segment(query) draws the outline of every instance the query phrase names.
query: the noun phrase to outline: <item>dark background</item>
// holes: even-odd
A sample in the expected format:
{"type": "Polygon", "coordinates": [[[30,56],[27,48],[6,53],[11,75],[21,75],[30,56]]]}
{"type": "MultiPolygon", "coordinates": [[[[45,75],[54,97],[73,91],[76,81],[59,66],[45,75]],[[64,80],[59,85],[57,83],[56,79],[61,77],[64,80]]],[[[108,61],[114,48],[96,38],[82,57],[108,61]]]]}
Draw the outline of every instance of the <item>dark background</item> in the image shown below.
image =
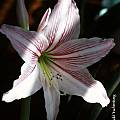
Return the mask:
{"type": "MultiPolygon", "coordinates": [[[[94,36],[105,38],[115,38],[116,46],[107,56],[97,63],[89,67],[90,72],[96,79],[101,81],[104,85],[108,92],[110,88],[119,77],[120,63],[120,51],[119,47],[120,29],[120,4],[117,4],[110,8],[108,12],[101,17],[97,17],[99,12],[103,7],[101,4],[101,0],[75,0],[80,11],[81,17],[81,32],[80,37],[96,37],[94,36]]],[[[21,65],[24,63],[15,50],[14,50],[9,41],[5,36],[0,33],[0,93],[1,99],[3,93],[7,92],[8,90],[12,88],[13,81],[19,76],[20,72],[21,65]]],[[[60,112],[59,112],[57,120],[90,120],[94,110],[100,105],[98,104],[91,104],[84,101],[81,97],[73,96],[68,103],[68,95],[66,96],[61,96],[60,112]]],[[[30,21],[30,30],[36,31],[37,27],[42,16],[48,7],[53,8],[57,1],[58,0],[25,0],[26,6],[29,13],[30,21]]],[[[16,14],[16,0],[0,0],[0,26],[4,23],[12,25],[18,25],[16,14]]],[[[46,120],[46,114],[44,106],[44,98],[43,91],[41,90],[32,95],[31,105],[31,109],[30,120],[46,120]]],[[[19,120],[22,100],[16,101],[10,103],[0,102],[0,120],[19,120]]],[[[96,120],[112,120],[112,102],[108,106],[108,107],[103,109],[101,113],[96,120]]],[[[112,101],[112,95],[115,94],[117,95],[116,104],[116,120],[119,120],[120,118],[118,111],[120,111],[120,92],[119,94],[120,89],[120,85],[118,85],[110,97],[112,101]]]]}

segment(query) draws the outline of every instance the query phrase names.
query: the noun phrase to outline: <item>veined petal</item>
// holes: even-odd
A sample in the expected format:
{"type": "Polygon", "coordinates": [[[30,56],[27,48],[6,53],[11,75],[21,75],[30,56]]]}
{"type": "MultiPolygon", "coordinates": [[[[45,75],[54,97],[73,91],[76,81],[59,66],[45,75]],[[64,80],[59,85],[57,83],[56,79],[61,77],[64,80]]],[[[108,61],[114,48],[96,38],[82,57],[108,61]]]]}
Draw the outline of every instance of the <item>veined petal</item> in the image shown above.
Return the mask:
{"type": "Polygon", "coordinates": [[[51,9],[49,8],[48,8],[45,13],[44,16],[43,16],[41,21],[40,22],[39,27],[38,25],[38,30],[36,31],[40,32],[45,28],[47,24],[51,13],[51,9]]]}
{"type": "Polygon", "coordinates": [[[34,69],[30,69],[32,68],[25,63],[22,67],[21,69],[21,73],[20,77],[16,80],[14,81],[13,88],[9,91],[8,92],[3,94],[2,100],[6,102],[11,102],[17,99],[25,98],[33,94],[39,90],[42,86],[41,87],[40,77],[39,79],[40,74],[41,74],[37,65],[36,65],[34,69]]]}
{"type": "Polygon", "coordinates": [[[60,90],[68,94],[75,95],[83,97],[83,99],[87,101],[87,102],[94,103],[100,103],[102,106],[103,107],[107,106],[109,103],[110,102],[104,87],[103,86],[99,81],[94,80],[87,70],[88,69],[82,69],[78,71],[66,71],[53,64],[51,64],[51,67],[55,70],[53,71],[59,72],[57,73],[61,75],[61,77],[62,78],[58,79],[58,85],[60,90]]]}
{"type": "Polygon", "coordinates": [[[92,38],[88,39],[85,38],[81,39],[68,41],[62,44],[52,51],[50,53],[51,58],[55,64],[59,65],[60,66],[65,69],[79,70],[80,68],[84,68],[89,66],[98,61],[108,53],[113,47],[114,46],[113,39],[107,39],[103,40],[100,38],[92,38]]]}
{"type": "Polygon", "coordinates": [[[44,96],[45,100],[45,106],[47,114],[47,120],[55,120],[59,111],[60,97],[60,93],[55,89],[59,89],[55,87],[59,86],[57,85],[53,86],[55,85],[48,86],[47,82],[43,81],[42,83],[43,83],[44,96]]]}
{"type": "Polygon", "coordinates": [[[78,38],[80,29],[80,21],[78,8],[77,8],[75,3],[74,0],[59,0],[57,4],[54,8],[49,18],[48,23],[44,30],[43,31],[43,32],[47,38],[48,39],[49,39],[52,45],[50,45],[50,47],[48,51],[52,49],[57,45],[69,40],[73,39],[78,38]]]}
{"type": "Polygon", "coordinates": [[[36,61],[38,57],[39,56],[40,56],[42,51],[44,51],[48,46],[48,41],[43,34],[38,33],[36,32],[32,32],[26,31],[23,29],[19,27],[7,25],[2,25],[1,30],[0,28],[0,32],[1,32],[7,36],[10,40],[13,46],[19,54],[23,59],[24,61],[28,62],[28,58],[30,62],[31,61],[33,61],[31,60],[36,61]],[[35,58],[36,60],[33,59],[35,58]]]}

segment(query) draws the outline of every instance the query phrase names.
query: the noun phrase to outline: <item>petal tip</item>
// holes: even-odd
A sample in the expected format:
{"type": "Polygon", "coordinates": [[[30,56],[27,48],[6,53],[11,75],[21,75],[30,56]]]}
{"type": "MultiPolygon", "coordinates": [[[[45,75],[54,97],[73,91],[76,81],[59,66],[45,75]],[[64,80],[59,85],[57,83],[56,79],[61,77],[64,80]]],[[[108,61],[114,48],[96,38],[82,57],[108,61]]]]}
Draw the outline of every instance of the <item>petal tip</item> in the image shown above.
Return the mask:
{"type": "Polygon", "coordinates": [[[114,39],[115,38],[107,38],[109,39],[104,39],[104,41],[107,41],[113,48],[115,46],[114,39]]]}
{"type": "Polygon", "coordinates": [[[103,107],[107,106],[110,102],[110,101],[107,95],[106,91],[104,87],[99,81],[95,81],[95,84],[91,86],[90,87],[83,98],[88,102],[91,103],[100,103],[102,107],[103,107]]]}
{"type": "Polygon", "coordinates": [[[106,106],[110,103],[110,99],[108,97],[106,100],[100,103],[102,107],[108,107],[106,106]]]}
{"type": "Polygon", "coordinates": [[[10,26],[6,24],[2,24],[1,27],[1,29],[7,26],[10,26]]]}
{"type": "Polygon", "coordinates": [[[115,45],[114,39],[112,38],[110,38],[112,45],[113,48],[115,45]]]}
{"type": "Polygon", "coordinates": [[[12,102],[14,100],[12,99],[11,98],[8,93],[4,93],[6,94],[3,94],[2,99],[2,101],[9,103],[7,102],[12,102]]]}
{"type": "Polygon", "coordinates": [[[16,97],[18,96],[15,95],[15,92],[14,94],[11,90],[3,94],[2,99],[2,101],[7,102],[7,103],[12,102],[17,99],[20,99],[16,97]]]}
{"type": "Polygon", "coordinates": [[[11,25],[3,24],[0,29],[0,32],[3,34],[5,34],[5,32],[7,28],[8,27],[11,25]]]}

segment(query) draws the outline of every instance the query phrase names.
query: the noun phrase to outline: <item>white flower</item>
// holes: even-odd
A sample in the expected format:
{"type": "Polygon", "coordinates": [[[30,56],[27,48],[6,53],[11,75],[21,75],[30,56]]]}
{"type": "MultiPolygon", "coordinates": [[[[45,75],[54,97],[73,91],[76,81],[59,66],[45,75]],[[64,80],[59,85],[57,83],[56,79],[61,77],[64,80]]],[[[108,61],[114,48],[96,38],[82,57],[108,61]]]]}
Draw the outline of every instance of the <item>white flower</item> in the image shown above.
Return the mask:
{"type": "Polygon", "coordinates": [[[18,79],[14,81],[13,87],[11,90],[4,94],[2,100],[7,102],[11,102],[16,99],[19,99],[27,97],[33,94],[37,91],[43,87],[45,100],[45,105],[47,113],[47,120],[55,120],[59,110],[60,96],[60,91],[72,95],[82,96],[85,101],[92,103],[100,103],[104,108],[109,103],[109,99],[105,90],[102,84],[98,81],[97,81],[91,76],[86,68],[87,67],[98,61],[107,54],[114,45],[113,40],[111,39],[92,38],[88,39],[86,38],[78,39],[80,31],[80,23],[79,12],[74,0],[59,0],[53,11],[49,8],[44,15],[41,21],[37,32],[31,31],[26,31],[22,28],[8,25],[2,25],[0,31],[4,34],[10,39],[11,43],[21,57],[25,62],[21,69],[21,74],[18,79]]]}

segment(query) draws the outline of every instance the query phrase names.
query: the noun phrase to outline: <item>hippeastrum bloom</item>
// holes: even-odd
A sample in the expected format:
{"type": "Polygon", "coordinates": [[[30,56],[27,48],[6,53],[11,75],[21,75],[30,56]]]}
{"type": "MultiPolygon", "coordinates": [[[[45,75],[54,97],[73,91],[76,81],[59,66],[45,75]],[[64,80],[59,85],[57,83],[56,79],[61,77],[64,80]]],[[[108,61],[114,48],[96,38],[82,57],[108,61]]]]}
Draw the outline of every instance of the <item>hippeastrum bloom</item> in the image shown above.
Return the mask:
{"type": "Polygon", "coordinates": [[[19,99],[27,97],[33,94],[40,89],[43,88],[44,92],[45,101],[45,105],[47,113],[47,120],[54,120],[56,117],[59,110],[60,99],[61,91],[68,94],[73,95],[82,96],[85,101],[92,103],[100,103],[104,107],[109,103],[109,99],[106,92],[104,87],[100,82],[95,80],[90,74],[86,68],[87,67],[98,61],[107,54],[114,45],[113,40],[111,39],[92,38],[88,39],[86,38],[78,39],[79,34],[80,30],[80,23],[79,12],[74,0],[59,0],[52,12],[50,8],[46,11],[39,25],[37,32],[31,31],[27,31],[19,27],[7,25],[2,25],[0,32],[6,35],[10,39],[11,43],[21,57],[25,62],[21,68],[21,74],[18,79],[14,81],[13,87],[11,90],[4,94],[2,100],[7,102],[11,102],[16,99],[19,99]]]}

